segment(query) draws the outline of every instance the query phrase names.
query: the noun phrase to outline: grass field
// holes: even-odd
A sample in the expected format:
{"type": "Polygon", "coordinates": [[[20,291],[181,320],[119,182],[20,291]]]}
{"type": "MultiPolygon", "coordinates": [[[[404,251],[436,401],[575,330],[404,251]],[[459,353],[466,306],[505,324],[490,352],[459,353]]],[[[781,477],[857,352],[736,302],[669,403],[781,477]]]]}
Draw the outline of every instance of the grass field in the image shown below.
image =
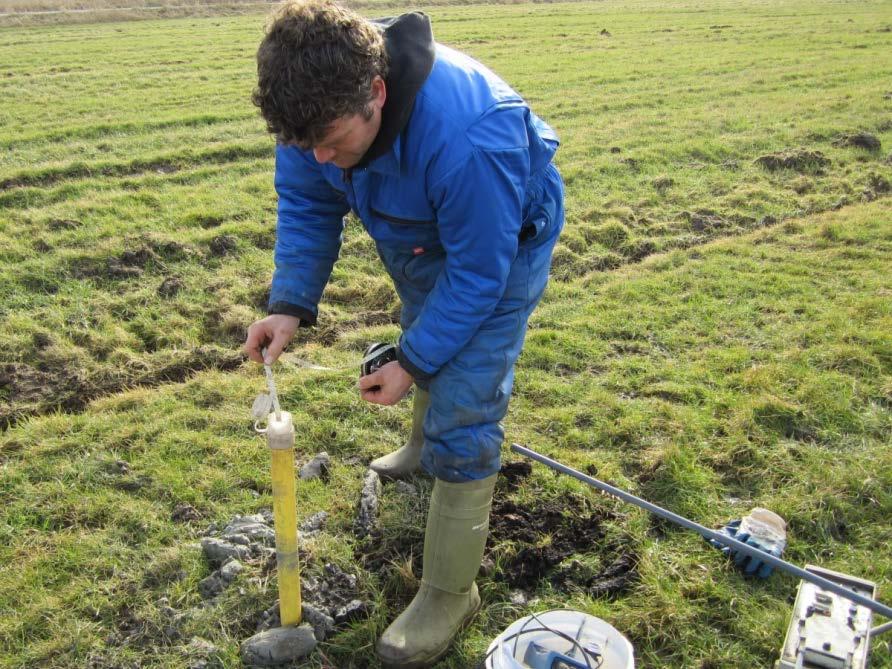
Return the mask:
{"type": "MultiPolygon", "coordinates": [[[[604,2],[430,8],[436,37],[483,60],[519,89],[563,139],[557,162],[567,183],[568,224],[555,257],[552,285],[532,322],[506,426],[509,439],[529,445],[714,527],[760,504],[789,519],[788,557],[877,580],[881,599],[892,600],[892,206],[892,8],[887,1],[604,2]]],[[[238,646],[278,595],[269,563],[249,563],[234,587],[207,603],[196,586],[211,570],[196,543],[210,524],[270,507],[268,453],[250,425],[249,406],[264,379],[239,353],[246,326],[262,313],[268,291],[275,221],[271,142],[249,100],[263,15],[0,29],[0,584],[0,667],[239,667],[238,646]],[[171,516],[184,503],[196,512],[186,523],[171,516]]],[[[521,614],[554,606],[580,607],[611,622],[634,642],[638,667],[771,667],[786,627],[796,580],[779,574],[759,583],[743,578],[699,539],[537,468],[496,495],[541,519],[557,507],[590,521],[598,535],[531,583],[517,579],[524,543],[496,532],[487,551],[495,566],[480,581],[485,608],[441,666],[475,667],[491,639],[521,614]],[[624,565],[622,587],[595,589],[619,560],[624,565]]],[[[372,546],[351,532],[365,464],[405,439],[409,407],[375,408],[358,400],[353,372],[320,372],[285,363],[278,372],[283,405],[296,415],[301,464],[323,449],[333,457],[331,481],[299,485],[299,518],[328,510],[328,529],[304,545],[308,576],[329,561],[356,575],[371,613],[325,641],[303,667],[374,667],[372,641],[413,594],[429,479],[417,479],[421,500],[384,486],[381,538],[372,546]]],[[[397,300],[360,226],[353,221],[315,328],[301,333],[291,355],[327,366],[351,365],[370,341],[396,338],[397,300]]],[[[887,639],[879,637],[871,666],[892,668],[887,639]]],[[[539,545],[573,544],[562,529],[548,528],[539,545]]]]}

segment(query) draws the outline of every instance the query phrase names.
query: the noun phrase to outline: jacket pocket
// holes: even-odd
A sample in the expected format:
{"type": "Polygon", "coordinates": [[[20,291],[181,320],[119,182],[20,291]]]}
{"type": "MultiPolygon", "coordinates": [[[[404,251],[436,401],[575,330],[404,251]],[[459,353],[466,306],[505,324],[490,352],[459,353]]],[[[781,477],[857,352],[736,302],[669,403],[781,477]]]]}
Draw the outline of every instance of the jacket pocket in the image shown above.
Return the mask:
{"type": "Polygon", "coordinates": [[[374,216],[391,223],[399,225],[431,225],[435,224],[436,220],[412,219],[399,217],[388,214],[373,208],[372,207],[371,212],[374,216]]]}
{"type": "Polygon", "coordinates": [[[432,290],[445,264],[446,253],[441,248],[426,249],[422,254],[410,256],[403,266],[402,271],[403,277],[415,288],[426,291],[432,290]]]}

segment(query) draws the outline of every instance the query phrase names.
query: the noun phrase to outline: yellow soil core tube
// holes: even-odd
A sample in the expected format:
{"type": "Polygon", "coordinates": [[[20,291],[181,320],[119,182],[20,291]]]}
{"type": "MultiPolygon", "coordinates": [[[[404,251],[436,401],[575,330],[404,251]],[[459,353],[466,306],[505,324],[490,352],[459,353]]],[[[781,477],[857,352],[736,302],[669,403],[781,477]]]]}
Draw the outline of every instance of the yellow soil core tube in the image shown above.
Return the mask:
{"type": "Polygon", "coordinates": [[[283,411],[268,415],[267,436],[272,458],[271,471],[280,607],[281,626],[298,625],[301,620],[301,588],[298,547],[294,461],[294,431],[291,414],[283,411]]]}

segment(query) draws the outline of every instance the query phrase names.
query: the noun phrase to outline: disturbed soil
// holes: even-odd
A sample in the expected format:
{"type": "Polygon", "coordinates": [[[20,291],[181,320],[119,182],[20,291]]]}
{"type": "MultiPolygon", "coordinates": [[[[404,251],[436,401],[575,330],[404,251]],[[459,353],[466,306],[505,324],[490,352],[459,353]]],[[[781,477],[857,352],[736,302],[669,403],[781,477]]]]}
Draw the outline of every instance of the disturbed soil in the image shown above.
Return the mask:
{"type": "MultiPolygon", "coordinates": [[[[531,473],[531,465],[526,461],[506,463],[502,468],[490,518],[490,533],[483,564],[498,565],[498,569],[484,569],[494,580],[506,582],[511,588],[533,590],[545,580],[560,592],[584,591],[592,596],[607,596],[620,592],[635,580],[638,559],[633,546],[605,540],[604,522],[617,518],[617,514],[598,508],[585,496],[571,496],[549,499],[538,497],[532,505],[511,499],[512,494],[531,473]],[[602,566],[592,568],[591,562],[602,566]]],[[[420,575],[422,571],[423,528],[391,536],[378,529],[358,545],[356,556],[365,569],[372,572],[387,571],[411,562],[413,574],[420,575]]]]}
{"type": "Polygon", "coordinates": [[[881,141],[874,135],[868,132],[858,131],[860,132],[846,133],[836,138],[832,143],[836,146],[843,146],[859,148],[874,152],[878,152],[882,149],[881,141]]]}
{"type": "Polygon", "coordinates": [[[572,497],[545,501],[531,507],[508,500],[497,500],[493,506],[489,552],[493,554],[506,544],[516,547],[516,552],[509,551],[498,562],[504,567],[493,576],[515,588],[533,589],[542,581],[548,581],[559,590],[582,589],[594,596],[611,594],[621,591],[634,579],[637,559],[629,546],[616,546],[604,541],[603,523],[614,515],[593,508],[585,499],[572,497]],[[579,559],[592,554],[597,555],[606,566],[601,569],[592,569],[579,559]]]}
{"type": "Polygon", "coordinates": [[[820,151],[799,148],[760,156],[754,162],[771,172],[787,169],[799,172],[816,172],[829,165],[831,161],[820,151]]]}
{"type": "Polygon", "coordinates": [[[211,346],[201,346],[188,351],[162,352],[148,356],[146,368],[122,370],[115,374],[105,375],[92,374],[71,360],[49,356],[36,365],[14,362],[0,365],[0,429],[4,429],[24,416],[43,414],[57,409],[69,412],[80,412],[94,399],[137,386],[155,386],[167,383],[182,382],[196,372],[211,369],[231,372],[245,361],[242,353],[211,346]]]}

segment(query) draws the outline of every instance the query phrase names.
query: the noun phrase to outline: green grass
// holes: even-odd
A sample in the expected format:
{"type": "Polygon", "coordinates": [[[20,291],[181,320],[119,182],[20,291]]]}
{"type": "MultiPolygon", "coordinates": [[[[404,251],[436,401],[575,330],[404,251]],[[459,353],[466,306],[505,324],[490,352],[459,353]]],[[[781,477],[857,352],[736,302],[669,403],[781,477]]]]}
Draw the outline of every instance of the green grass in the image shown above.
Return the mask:
{"type": "MultiPolygon", "coordinates": [[[[892,12],[885,2],[608,2],[431,8],[436,37],[485,61],[519,89],[564,140],[557,161],[567,181],[568,224],[555,257],[554,280],[531,324],[506,425],[509,439],[537,448],[708,525],[718,525],[758,504],[779,511],[790,523],[789,557],[876,580],[888,601],[892,507],[892,214],[889,207],[892,104],[887,68],[892,12]],[[830,162],[770,171],[755,162],[761,155],[818,151],[830,162]],[[856,131],[871,131],[883,144],[879,152],[839,145],[837,138],[856,131]]],[[[189,640],[204,637],[219,647],[219,666],[238,666],[238,644],[277,595],[274,577],[253,564],[213,606],[202,606],[196,583],[210,571],[195,544],[209,523],[270,506],[266,445],[253,434],[247,410],[263,378],[237,354],[246,326],[262,313],[270,276],[275,217],[271,142],[249,101],[263,17],[242,16],[0,30],[0,499],[0,667],[189,666],[198,653],[189,640]],[[197,508],[203,520],[179,525],[170,514],[183,501],[197,508]],[[162,598],[186,617],[172,634],[162,598]]],[[[492,544],[497,572],[480,580],[486,606],[442,666],[474,667],[497,632],[528,611],[563,605],[584,609],[611,622],[633,641],[639,668],[770,666],[782,642],[796,581],[782,574],[760,583],[742,578],[702,541],[537,467],[517,491],[499,493],[529,508],[579,498],[604,517],[604,539],[575,557],[586,569],[601,570],[622,550],[637,556],[637,581],[610,599],[540,583],[529,606],[511,605],[501,570],[520,547],[492,544]]],[[[381,518],[394,563],[366,572],[350,529],[365,462],[401,444],[410,417],[406,406],[379,409],[360,403],[352,372],[319,372],[286,365],[279,370],[283,405],[296,414],[301,462],[323,449],[333,456],[332,482],[299,486],[299,517],[330,511],[329,531],[307,544],[310,573],[329,560],[357,573],[374,613],[323,644],[305,666],[374,666],[373,640],[411,596],[414,578],[403,564],[419,553],[425,506],[386,487],[381,518]]],[[[350,365],[369,341],[396,337],[397,300],[359,226],[353,223],[321,309],[320,325],[295,342],[295,356],[329,366],[350,365]]],[[[892,655],[881,637],[871,666],[892,668],[892,655]]]]}

